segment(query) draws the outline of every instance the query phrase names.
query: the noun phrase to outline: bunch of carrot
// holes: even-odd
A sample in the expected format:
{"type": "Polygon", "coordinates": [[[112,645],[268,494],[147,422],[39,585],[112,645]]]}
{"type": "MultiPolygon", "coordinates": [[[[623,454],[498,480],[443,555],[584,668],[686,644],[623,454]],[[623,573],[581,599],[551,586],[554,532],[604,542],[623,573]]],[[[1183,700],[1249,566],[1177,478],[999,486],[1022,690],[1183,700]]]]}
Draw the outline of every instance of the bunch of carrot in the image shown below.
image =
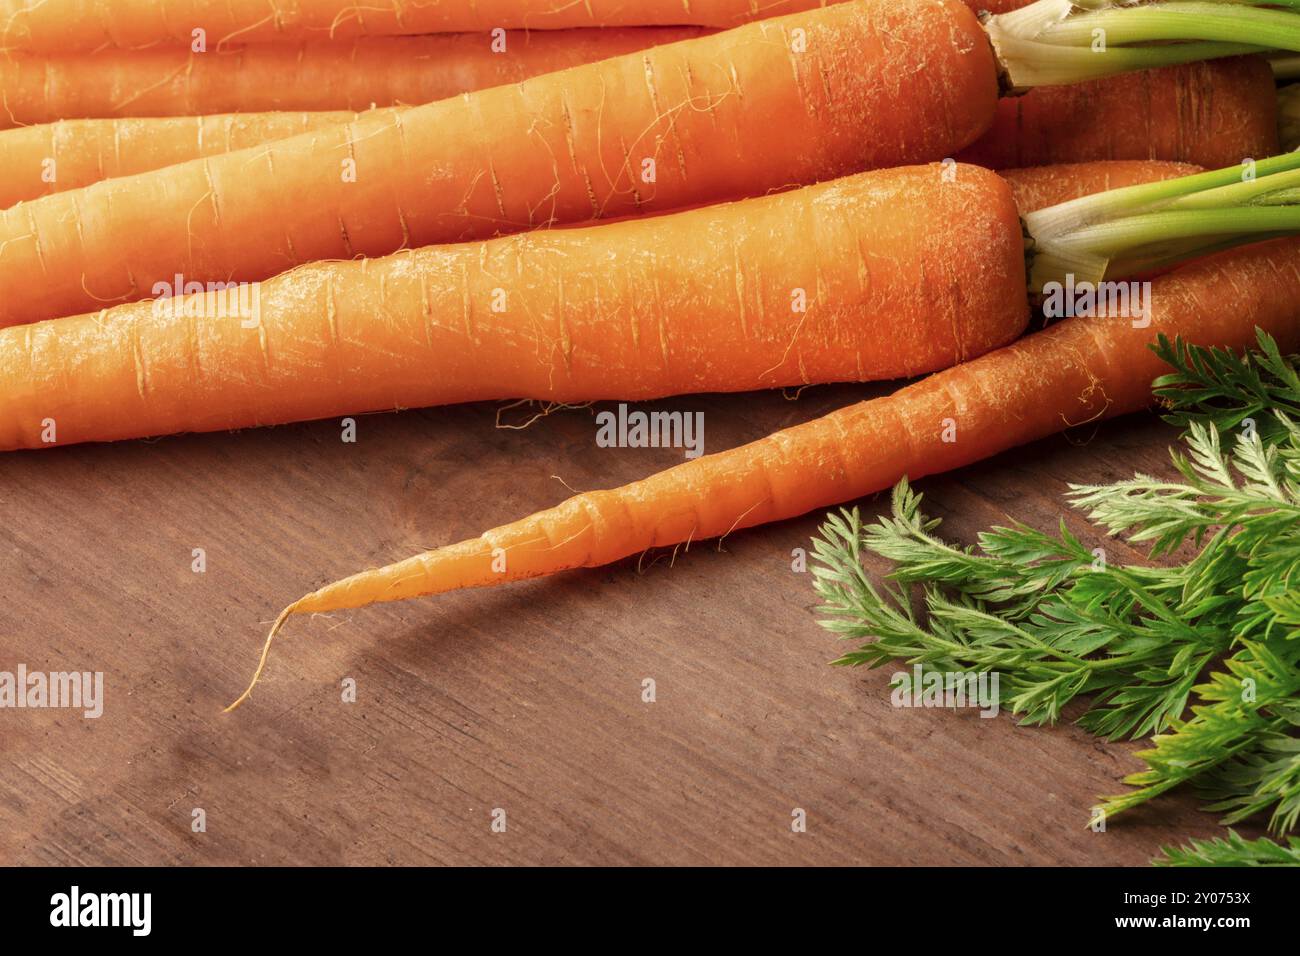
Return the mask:
{"type": "MultiPolygon", "coordinates": [[[[1075,423],[1142,407],[1157,369],[1145,346],[1159,331],[1210,344],[1247,345],[1260,325],[1286,345],[1300,345],[1300,246],[1289,239],[1234,252],[1158,277],[1150,329],[1074,318],[1018,341],[1032,316],[1025,256],[1091,240],[1088,233],[1025,235],[1024,214],[1110,189],[1151,182],[1276,154],[1278,113],[1268,45],[1300,46],[1287,21],[1264,20],[1238,43],[1210,23],[1200,43],[1152,45],[1079,66],[1080,84],[1014,90],[1019,44],[1077,53],[1057,33],[1073,20],[1020,18],[976,16],[1025,4],[942,0],[783,1],[762,8],[738,1],[557,4],[509,0],[367,7],[340,0],[303,1],[285,9],[239,0],[133,0],[90,15],[84,0],[0,0],[0,207],[0,450],[298,421],[347,413],[501,398],[571,402],[931,375],[897,393],[615,490],[588,493],[479,537],[335,583],[289,605],[271,635],[292,615],[523,579],[788,517],[973,460],[1075,423]],[[942,422],[957,422],[961,440],[944,439],[942,422]],[[1237,313],[1214,311],[1231,289],[1237,313]]],[[[1298,230],[1280,221],[1252,232],[1233,220],[1210,237],[1270,238],[1298,230]]],[[[1183,233],[1161,244],[1134,240],[1135,254],[1212,248],[1183,233]]]]}

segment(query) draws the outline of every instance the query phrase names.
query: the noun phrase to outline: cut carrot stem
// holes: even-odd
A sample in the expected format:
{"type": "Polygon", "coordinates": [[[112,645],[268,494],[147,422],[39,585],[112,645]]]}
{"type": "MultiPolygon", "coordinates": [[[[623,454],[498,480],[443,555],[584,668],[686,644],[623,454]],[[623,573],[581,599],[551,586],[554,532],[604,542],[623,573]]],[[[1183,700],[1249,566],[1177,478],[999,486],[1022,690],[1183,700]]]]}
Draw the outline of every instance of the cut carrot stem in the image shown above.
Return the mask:
{"type": "MultiPolygon", "coordinates": [[[[135,48],[159,45],[190,47],[196,30],[202,30],[210,45],[295,40],[340,40],[354,37],[489,31],[497,28],[544,30],[589,27],[631,27],[686,24],[730,28],[759,18],[781,16],[826,5],[828,0],[666,0],[586,0],[580,3],[558,3],[553,0],[442,0],[438,2],[357,4],[356,0],[296,0],[291,4],[270,4],[260,0],[103,0],[90,6],[110,7],[91,15],[84,0],[0,0],[0,50],[89,51],[110,47],[135,48]]],[[[996,13],[1023,6],[1028,0],[971,0],[972,8],[996,13]]]]}
{"type": "Polygon", "coordinates": [[[1106,45],[1129,45],[1170,41],[1212,41],[1250,44],[1266,49],[1272,48],[1293,49],[1300,40],[1300,29],[1294,16],[1286,11],[1255,8],[1246,3],[1234,2],[1230,5],[1216,2],[1167,2],[1148,5],[1125,5],[1124,10],[1119,3],[1069,0],[1073,6],[1086,8],[1049,25],[1035,38],[1038,42],[1061,46],[1095,48],[1099,32],[1104,32],[1106,45]]]}
{"type": "Polygon", "coordinates": [[[304,262],[390,254],[400,248],[480,238],[543,226],[679,208],[824,180],[866,169],[941,159],[973,141],[991,122],[998,93],[992,50],[975,15],[957,0],[857,0],[578,67],[256,147],[47,196],[0,213],[0,327],[79,313],[146,297],[158,281],[257,281],[304,262]]]}
{"type": "Polygon", "coordinates": [[[1032,241],[1031,291],[1040,292],[1047,285],[1073,279],[1093,282],[1170,267],[1188,259],[1243,243],[1294,233],[1300,226],[1300,153],[1290,153],[1170,181],[1131,186],[1036,211],[1025,216],[1025,228],[1032,241]]]}
{"type": "Polygon", "coordinates": [[[1200,2],[1154,2],[1137,4],[1104,0],[1040,0],[1024,8],[986,18],[986,28],[997,53],[1006,88],[1016,90],[1073,83],[1115,74],[1248,53],[1300,52],[1300,18],[1295,11],[1260,11],[1236,0],[1204,0],[1200,2]]]}
{"type": "Polygon", "coordinates": [[[0,127],[47,123],[63,119],[185,116],[231,112],[364,110],[372,106],[418,105],[531,77],[702,35],[700,27],[513,32],[498,40],[488,33],[358,39],[345,42],[235,47],[222,51],[192,52],[188,46],[140,51],[107,50],[94,54],[0,55],[0,127]]]}
{"type": "Polygon", "coordinates": [[[1022,96],[1001,99],[992,128],[974,144],[957,154],[957,159],[996,169],[1098,160],[1168,160],[1215,168],[1278,153],[1278,95],[1267,60],[1260,57],[1240,57],[1169,67],[1066,86],[1037,88],[1022,96]]]}
{"type": "Polygon", "coordinates": [[[954,469],[1071,427],[1138,410],[1150,403],[1152,381],[1163,371],[1150,346],[1160,334],[1207,346],[1245,348],[1255,341],[1256,326],[1271,334],[1285,351],[1300,347],[1300,239],[1289,239],[1229,252],[1153,280],[1150,323],[1140,328],[1125,319],[1070,318],[975,360],[932,375],[889,396],[856,404],[742,447],[696,459],[627,486],[579,494],[561,504],[468,540],[332,583],[294,602],[281,614],[266,641],[254,680],[229,710],[247,700],[263,669],[272,642],[289,617],[520,581],[565,570],[603,565],[654,547],[718,537],[748,527],[789,518],[888,488],[903,477],[917,478],[954,469]]]}
{"type": "Polygon", "coordinates": [[[246,291],[205,293],[0,331],[0,449],[29,448],[193,431],[232,429],[362,412],[490,399],[526,398],[565,403],[905,377],[946,367],[1013,340],[1028,323],[1023,234],[1009,186],[999,175],[977,167],[936,165],[876,171],[757,199],[596,227],[533,232],[489,241],[408,251],[384,259],[309,264],[246,291]]]}

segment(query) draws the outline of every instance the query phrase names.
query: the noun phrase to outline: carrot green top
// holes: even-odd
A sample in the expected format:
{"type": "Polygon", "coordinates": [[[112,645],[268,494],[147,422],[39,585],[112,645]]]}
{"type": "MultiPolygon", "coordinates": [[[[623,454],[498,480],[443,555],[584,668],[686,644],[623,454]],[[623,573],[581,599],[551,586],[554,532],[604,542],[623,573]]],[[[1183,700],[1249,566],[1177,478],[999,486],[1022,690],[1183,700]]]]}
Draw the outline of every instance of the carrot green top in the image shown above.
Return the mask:
{"type": "Polygon", "coordinates": [[[1300,13],[1295,9],[1261,9],[1265,6],[1300,8],[1300,0],[1114,0],[1041,0],[1021,9],[985,18],[985,26],[1001,64],[1003,86],[1012,93],[1038,86],[1070,84],[1113,74],[1246,53],[1285,51],[1300,52],[1300,13]]]}
{"type": "Polygon", "coordinates": [[[1165,181],[1110,190],[1030,213],[1024,219],[1030,254],[1029,289],[1037,294],[1050,282],[1063,282],[1066,276],[1093,282],[1167,268],[1184,260],[1243,244],[1300,232],[1300,151],[1261,160],[1245,159],[1240,165],[1165,181]]]}

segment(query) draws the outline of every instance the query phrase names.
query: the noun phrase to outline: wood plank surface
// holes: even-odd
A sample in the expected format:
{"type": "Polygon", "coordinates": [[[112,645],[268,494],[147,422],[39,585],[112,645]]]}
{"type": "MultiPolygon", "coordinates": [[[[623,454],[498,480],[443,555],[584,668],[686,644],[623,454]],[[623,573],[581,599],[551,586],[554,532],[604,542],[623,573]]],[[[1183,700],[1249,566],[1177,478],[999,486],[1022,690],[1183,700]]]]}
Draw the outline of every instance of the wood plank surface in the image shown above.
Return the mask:
{"type": "MultiPolygon", "coordinates": [[[[338,422],[6,455],[0,458],[0,669],[104,671],[105,712],[97,721],[66,710],[0,710],[0,864],[1145,864],[1161,845],[1219,829],[1189,794],[1167,797],[1095,834],[1086,827],[1089,807],[1139,765],[1129,744],[1105,744],[1074,727],[1020,728],[1009,717],[890,707],[889,668],[873,671],[826,666],[844,648],[816,624],[810,576],[791,571],[791,549],[807,546],[821,514],[694,545],[670,563],[668,552],[540,581],[292,621],[252,702],[230,717],[219,712],[245,686],[268,622],[285,603],[337,577],[470,536],[585,489],[612,486],[681,460],[681,450],[597,448],[592,408],[558,411],[521,430],[496,428],[497,407],[483,405],[359,417],[356,443],[343,443],[338,422]],[[807,811],[807,833],[791,832],[793,809],[807,811]],[[192,548],[205,549],[207,572],[192,571],[192,548]],[[357,702],[342,701],[343,679],[356,680],[357,702]],[[656,702],[642,702],[642,679],[655,680],[656,702]],[[505,833],[490,828],[495,808],[506,810],[505,833]],[[205,812],[206,832],[192,831],[194,809],[205,812]]],[[[1166,474],[1172,431],[1148,415],[1041,442],[920,486],[948,536],[966,542],[988,524],[1014,518],[1053,528],[1067,481],[1110,481],[1138,470],[1166,474]]],[[[721,450],[885,389],[847,386],[808,389],[795,401],[779,393],[676,399],[644,407],[704,412],[706,450],[721,450]]],[[[1136,556],[1118,542],[1107,543],[1113,561],[1136,556]]],[[[1072,514],[1070,526],[1092,542],[1099,537],[1072,514]]],[[[888,506],[880,495],[863,503],[869,513],[888,506]]]]}

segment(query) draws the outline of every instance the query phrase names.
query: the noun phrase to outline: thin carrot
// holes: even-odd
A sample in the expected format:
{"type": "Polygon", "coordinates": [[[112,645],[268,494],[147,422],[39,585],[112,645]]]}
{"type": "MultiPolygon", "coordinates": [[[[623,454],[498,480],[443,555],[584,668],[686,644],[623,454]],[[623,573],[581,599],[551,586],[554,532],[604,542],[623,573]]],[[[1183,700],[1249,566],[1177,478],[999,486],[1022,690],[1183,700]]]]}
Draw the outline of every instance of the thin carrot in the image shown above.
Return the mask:
{"type": "Polygon", "coordinates": [[[0,168],[6,172],[0,180],[0,209],[16,203],[110,179],[158,169],[197,158],[221,154],[356,120],[353,112],[272,112],[182,117],[72,120],[0,131],[0,168]]]}
{"type": "Polygon", "coordinates": [[[239,428],[361,412],[489,399],[524,398],[566,403],[901,377],[943,368],[1006,343],[1022,332],[1028,320],[1022,227],[1006,181],[980,167],[935,165],[877,171],[743,202],[583,229],[539,231],[478,243],[406,251],[384,259],[310,264],[264,283],[242,300],[213,292],[165,303],[138,302],[91,315],[0,330],[0,449],[29,448],[182,432],[239,428]]]}
{"type": "MultiPolygon", "coordinates": [[[[356,113],[328,113],[229,113],[216,116],[133,118],[126,120],[72,120],[0,131],[0,169],[6,169],[6,178],[0,180],[0,208],[119,176],[128,176],[206,156],[214,156],[356,119],[356,113]]],[[[1116,138],[1108,110],[1099,111],[1108,118],[1093,123],[1111,132],[1079,147],[1078,155],[1052,147],[1052,164],[1065,157],[1086,162],[1091,154],[1162,152],[1189,153],[1206,157],[1200,165],[1226,165],[1246,156],[1270,156],[1278,152],[1268,132],[1273,88],[1269,82],[1268,96],[1256,111],[1261,121],[1231,125],[1215,122],[1206,130],[1199,111],[1166,111],[1164,103],[1157,109],[1151,98],[1139,100],[1137,111],[1145,117],[1142,122],[1121,122],[1131,139],[1116,138]],[[1147,127],[1158,120],[1151,115],[1188,117],[1170,120],[1188,125],[1181,133],[1165,139],[1149,140],[1147,127]],[[1208,139],[1204,147],[1187,146],[1204,133],[1208,139]]],[[[1031,118],[1041,116],[1040,110],[1023,117],[1023,129],[1011,134],[1005,123],[961,154],[988,168],[1003,168],[1018,151],[1009,141],[1019,134],[1032,144],[1044,143],[1039,124],[1031,118]]],[[[1233,59],[1213,94],[1217,104],[1237,105],[1245,111],[1250,84],[1232,80],[1256,74],[1233,59]]],[[[1157,74],[1186,74],[1203,70],[1200,65],[1157,70],[1157,74]]],[[[1218,61],[1203,65],[1206,72],[1215,73],[1218,61]]],[[[1090,191],[1113,189],[1117,182],[1090,191]]],[[[1036,145],[1022,152],[1042,152],[1036,145]]],[[[1039,92],[1053,92],[1058,87],[1046,87],[1039,92]]]]}
{"type": "Polygon", "coordinates": [[[959,152],[957,159],[996,169],[1090,160],[1171,160],[1217,169],[1251,158],[1275,155],[1278,150],[1278,95],[1268,61],[1257,55],[1173,66],[1145,72],[1116,76],[1070,86],[1044,87],[1000,101],[993,127],[971,146],[959,152]]]}
{"type": "MultiPolygon", "coordinates": [[[[197,28],[213,43],[352,38],[362,36],[488,31],[497,28],[556,29],[582,27],[629,27],[684,24],[730,28],[763,17],[780,16],[826,5],[828,0],[647,0],[585,0],[581,3],[561,3],[554,0],[445,0],[435,3],[407,2],[359,4],[354,0],[299,0],[292,4],[272,4],[251,0],[99,0],[0,0],[0,50],[85,51],[114,46],[130,48],[162,44],[189,46],[197,28]]],[[[970,0],[973,9],[1000,12],[1022,6],[1028,0],[970,0]]]]}
{"type": "Polygon", "coordinates": [[[620,488],[582,493],[554,507],[470,539],[334,582],[292,603],[279,615],[268,637],[252,683],[230,709],[246,700],[264,669],[272,640],[290,617],[517,581],[572,569],[607,564],[654,547],[719,537],[740,529],[789,518],[885,489],[904,476],[914,479],[957,468],[1074,426],[1138,410],[1149,404],[1151,382],[1161,371],[1159,359],[1147,348],[1160,333],[1198,344],[1242,348],[1253,342],[1257,326],[1272,334],[1287,351],[1300,346],[1300,240],[1288,239],[1226,253],[1155,280],[1151,325],[1142,329],[1123,319],[1071,318],[975,360],[932,375],[889,396],[857,404],[733,450],[708,455],[620,488]]]}
{"type": "Polygon", "coordinates": [[[955,0],[856,0],[786,19],[771,20],[567,70],[257,147],[47,196],[0,213],[0,327],[72,314],[144,297],[154,285],[182,273],[187,281],[256,280],[308,261],[388,254],[401,247],[478,238],[540,226],[676,208],[827,179],[859,170],[941,158],[974,140],[992,119],[998,91],[992,48],[973,12],[955,0]]]}
{"type": "Polygon", "coordinates": [[[195,53],[187,47],[132,51],[108,50],[96,54],[0,55],[0,126],[22,126],[66,119],[179,116],[232,112],[364,110],[373,105],[421,104],[641,50],[652,46],[703,35],[698,27],[668,27],[618,30],[516,31],[497,38],[488,33],[366,38],[337,43],[321,42],[290,45],[257,45],[195,53]]]}

